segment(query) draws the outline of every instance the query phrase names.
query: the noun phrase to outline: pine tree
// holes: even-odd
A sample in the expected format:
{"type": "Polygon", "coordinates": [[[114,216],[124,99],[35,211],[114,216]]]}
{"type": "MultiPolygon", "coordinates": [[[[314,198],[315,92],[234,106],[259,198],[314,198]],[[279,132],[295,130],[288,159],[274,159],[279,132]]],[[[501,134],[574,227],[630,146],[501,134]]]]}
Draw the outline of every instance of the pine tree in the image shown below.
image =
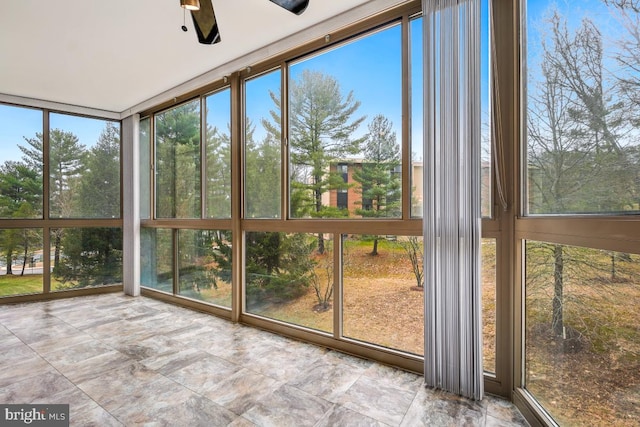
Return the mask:
{"type": "Polygon", "coordinates": [[[246,214],[247,218],[276,218],[281,216],[280,198],[281,178],[281,142],[270,133],[266,135],[261,142],[256,142],[254,137],[255,127],[249,120],[246,125],[245,138],[245,182],[246,214]]]}
{"type": "Polygon", "coordinates": [[[107,122],[96,144],[87,153],[84,169],[79,187],[78,200],[80,215],[86,218],[120,218],[120,136],[119,127],[111,122],[107,122]]]}
{"type": "MultiPolygon", "coordinates": [[[[356,210],[357,214],[365,218],[395,218],[401,215],[401,175],[398,170],[401,164],[400,149],[395,133],[392,129],[392,123],[382,115],[376,115],[368,126],[368,132],[363,150],[364,156],[361,169],[355,171],[352,178],[360,184],[357,190],[361,195],[361,207],[356,210]]],[[[373,236],[373,247],[371,255],[378,255],[378,236],[373,236]]]]}
{"type": "MultiPolygon", "coordinates": [[[[296,217],[310,216],[321,217],[334,216],[335,212],[322,204],[322,195],[333,189],[342,189],[346,185],[338,174],[330,171],[330,164],[337,159],[358,154],[363,138],[352,138],[353,134],[366,117],[353,118],[361,103],[355,100],[352,91],[344,96],[337,80],[331,76],[316,71],[304,70],[298,79],[290,82],[289,93],[289,138],[291,173],[291,199],[296,201],[296,205],[291,207],[291,216],[296,217]]],[[[263,125],[276,141],[280,139],[280,98],[271,92],[277,110],[271,111],[271,123],[264,119],[263,125]]],[[[318,253],[324,253],[324,236],[318,234],[318,253]]]]}
{"type": "Polygon", "coordinates": [[[223,132],[215,126],[208,125],[206,133],[206,180],[207,216],[210,218],[231,218],[231,149],[230,132],[223,132]]]}
{"type": "Polygon", "coordinates": [[[195,218],[200,217],[200,126],[200,111],[198,102],[190,102],[156,115],[156,140],[156,213],[159,218],[195,218]]]}
{"type": "MultiPolygon", "coordinates": [[[[83,163],[86,151],[85,146],[80,143],[77,136],[72,133],[58,129],[51,129],[49,133],[49,215],[53,218],[66,218],[77,217],[76,200],[75,196],[79,177],[84,167],[83,163]]],[[[18,146],[24,155],[23,160],[27,165],[42,172],[43,158],[43,137],[42,133],[36,133],[36,138],[25,138],[28,146],[18,146]]],[[[59,265],[61,248],[62,229],[56,229],[53,237],[54,251],[54,268],[59,265]]]]}

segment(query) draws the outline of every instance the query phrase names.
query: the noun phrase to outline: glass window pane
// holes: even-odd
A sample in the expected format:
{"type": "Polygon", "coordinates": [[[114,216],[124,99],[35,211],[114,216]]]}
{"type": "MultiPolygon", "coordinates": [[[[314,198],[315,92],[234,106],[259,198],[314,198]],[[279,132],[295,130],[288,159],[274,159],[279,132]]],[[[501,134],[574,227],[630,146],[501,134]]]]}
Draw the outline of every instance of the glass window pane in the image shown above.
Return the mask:
{"type": "Polygon", "coordinates": [[[51,230],[50,239],[52,249],[51,280],[51,291],[60,291],[80,288],[104,286],[122,284],[122,228],[90,228],[60,228],[51,230]]]}
{"type": "Polygon", "coordinates": [[[231,256],[231,232],[216,230],[179,230],[178,237],[178,257],[179,261],[178,284],[178,293],[183,296],[230,308],[232,295],[231,288],[232,261],[231,256]]]}
{"type": "Polygon", "coordinates": [[[401,88],[402,84],[401,61],[401,27],[397,25],[379,31],[291,65],[290,70],[289,97],[290,215],[294,218],[328,218],[342,217],[365,218],[398,218],[402,215],[401,143],[402,133],[401,88]],[[353,171],[347,176],[352,181],[345,181],[343,175],[336,170],[337,163],[345,163],[353,171]],[[339,190],[347,190],[346,209],[337,207],[339,190]]]}
{"type": "Polygon", "coordinates": [[[529,1],[527,5],[527,148],[526,167],[527,205],[529,214],[558,214],[637,213],[639,209],[640,179],[640,142],[637,118],[640,112],[640,63],[638,31],[639,11],[634,2],[618,1],[601,2],[574,0],[559,2],[549,1],[529,1]]]}
{"type": "Polygon", "coordinates": [[[423,182],[424,128],[424,87],[423,83],[424,79],[423,60],[423,20],[421,17],[410,20],[410,52],[411,104],[411,160],[412,164],[411,171],[412,194],[411,203],[411,216],[415,218],[423,218],[423,182]]]}
{"type": "Polygon", "coordinates": [[[200,164],[201,160],[200,149],[200,103],[198,99],[155,115],[156,181],[156,218],[201,218],[201,213],[201,177],[200,164]]]}
{"type": "Polygon", "coordinates": [[[42,230],[29,228],[16,229],[0,229],[0,297],[7,296],[39,293],[43,293],[43,262],[44,258],[42,230]]]}
{"type": "Polygon", "coordinates": [[[332,235],[324,235],[325,249],[322,255],[318,253],[318,235],[300,233],[248,232],[245,236],[245,295],[247,312],[330,333],[333,329],[333,266],[332,235]]]}
{"type": "Polygon", "coordinates": [[[169,293],[173,293],[173,278],[174,274],[173,261],[173,231],[169,229],[141,228],[141,286],[169,293]]]}
{"type": "Polygon", "coordinates": [[[346,337],[414,354],[422,355],[424,351],[423,253],[424,249],[422,237],[412,236],[378,236],[350,235],[343,237],[343,332],[346,337]]]}
{"type": "Polygon", "coordinates": [[[526,243],[525,358],[525,386],[560,425],[636,425],[640,415],[638,396],[640,349],[640,255],[532,241],[526,243]]]}
{"type": "Polygon", "coordinates": [[[493,204],[492,191],[492,146],[491,142],[493,135],[491,96],[491,75],[490,34],[490,17],[489,12],[490,0],[482,0],[481,5],[481,66],[480,70],[481,76],[481,213],[482,217],[492,217],[492,208],[493,204]]]}
{"type": "Polygon", "coordinates": [[[49,166],[50,216],[54,218],[120,218],[120,123],[62,114],[50,113],[49,149],[49,166]]]}
{"type": "Polygon", "coordinates": [[[43,113],[39,110],[16,107],[0,104],[0,169],[0,218],[42,218],[43,182],[43,166],[42,145],[43,113]]]}
{"type": "Polygon", "coordinates": [[[496,367],[496,264],[496,239],[484,238],[482,241],[481,254],[482,252],[482,300],[483,322],[483,363],[485,372],[495,373],[496,367]]]}
{"type": "Polygon", "coordinates": [[[141,219],[150,219],[150,209],[151,211],[150,200],[151,189],[150,178],[151,165],[150,144],[150,125],[151,123],[149,118],[145,118],[140,121],[139,130],[139,146],[140,190],[140,215],[141,219]]]}
{"type": "Polygon", "coordinates": [[[244,148],[245,158],[244,184],[245,194],[245,218],[281,218],[281,135],[280,112],[281,74],[280,69],[252,79],[245,82],[245,144],[244,148]]]}
{"type": "Polygon", "coordinates": [[[230,90],[226,89],[208,96],[205,100],[206,110],[205,122],[206,148],[206,217],[211,218],[231,218],[231,150],[230,125],[231,121],[230,114],[231,110],[230,103],[230,90]]]}

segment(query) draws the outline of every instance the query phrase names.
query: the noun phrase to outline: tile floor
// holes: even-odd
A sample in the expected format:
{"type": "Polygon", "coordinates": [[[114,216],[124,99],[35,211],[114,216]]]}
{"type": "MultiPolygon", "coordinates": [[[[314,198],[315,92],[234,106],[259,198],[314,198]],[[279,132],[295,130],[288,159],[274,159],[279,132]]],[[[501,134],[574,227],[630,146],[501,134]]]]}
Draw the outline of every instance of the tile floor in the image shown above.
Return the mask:
{"type": "Polygon", "coordinates": [[[70,403],[71,426],[163,425],[170,426],[458,426],[517,426],[528,425],[512,404],[490,396],[480,402],[470,401],[426,388],[420,376],[272,334],[144,297],[132,298],[118,293],[45,302],[0,306],[0,403],[70,403]]]}

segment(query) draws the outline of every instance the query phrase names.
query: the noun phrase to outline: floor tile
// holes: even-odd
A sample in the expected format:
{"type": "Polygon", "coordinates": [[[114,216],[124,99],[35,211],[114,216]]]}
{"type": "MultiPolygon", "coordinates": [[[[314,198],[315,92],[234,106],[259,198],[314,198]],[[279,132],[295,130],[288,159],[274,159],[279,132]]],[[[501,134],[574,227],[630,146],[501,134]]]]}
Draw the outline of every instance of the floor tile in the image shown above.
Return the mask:
{"type": "Polygon", "coordinates": [[[128,363],[110,370],[97,377],[84,381],[78,382],[78,387],[100,405],[110,411],[114,410],[126,403],[129,400],[139,398],[155,392],[151,386],[155,382],[165,377],[135,361],[130,361],[128,363]]]}
{"type": "Polygon", "coordinates": [[[35,375],[7,386],[0,392],[0,400],[4,403],[25,403],[40,402],[57,393],[74,389],[76,386],[61,374],[57,372],[46,372],[38,375],[35,375]]]}
{"type": "Polygon", "coordinates": [[[206,427],[217,426],[226,426],[236,419],[237,415],[206,398],[194,393],[194,394],[183,402],[172,405],[163,406],[156,414],[156,419],[159,420],[161,425],[172,426],[206,427]]]}
{"type": "Polygon", "coordinates": [[[374,419],[339,405],[334,405],[314,427],[333,427],[338,426],[361,427],[384,427],[386,425],[374,419]]]}
{"type": "Polygon", "coordinates": [[[240,415],[249,409],[259,401],[272,393],[283,384],[276,380],[245,368],[216,384],[202,393],[214,402],[230,410],[236,414],[240,415]]]}
{"type": "Polygon", "coordinates": [[[204,392],[235,373],[239,371],[241,367],[225,360],[205,353],[202,358],[182,368],[167,374],[167,377],[175,381],[196,392],[204,392]]]}
{"type": "Polygon", "coordinates": [[[326,362],[320,359],[311,365],[304,371],[296,376],[296,378],[288,382],[288,384],[299,389],[332,402],[336,402],[360,377],[365,370],[343,365],[338,365],[326,362]]]}
{"type": "Polygon", "coordinates": [[[340,403],[348,408],[387,424],[392,425],[399,425],[403,419],[406,413],[414,399],[415,393],[401,388],[385,384],[363,375],[358,379],[340,399],[340,403]]]}
{"type": "Polygon", "coordinates": [[[362,374],[381,383],[407,390],[415,393],[420,388],[424,386],[424,381],[422,376],[417,374],[405,371],[389,366],[378,364],[373,364],[362,374]]]}
{"type": "Polygon", "coordinates": [[[0,402],[7,401],[3,398],[3,394],[6,390],[6,387],[29,378],[47,373],[53,373],[57,371],[40,355],[34,355],[34,356],[20,360],[10,364],[6,364],[2,362],[2,358],[0,358],[0,402]]]}
{"type": "Polygon", "coordinates": [[[519,411],[509,402],[505,400],[491,396],[486,396],[487,408],[487,425],[489,422],[489,417],[506,422],[509,425],[521,425],[525,420],[519,411]]]}
{"type": "Polygon", "coordinates": [[[257,425],[278,427],[285,426],[314,426],[333,405],[325,400],[311,395],[288,385],[284,385],[263,399],[242,415],[247,419],[257,425]]]}

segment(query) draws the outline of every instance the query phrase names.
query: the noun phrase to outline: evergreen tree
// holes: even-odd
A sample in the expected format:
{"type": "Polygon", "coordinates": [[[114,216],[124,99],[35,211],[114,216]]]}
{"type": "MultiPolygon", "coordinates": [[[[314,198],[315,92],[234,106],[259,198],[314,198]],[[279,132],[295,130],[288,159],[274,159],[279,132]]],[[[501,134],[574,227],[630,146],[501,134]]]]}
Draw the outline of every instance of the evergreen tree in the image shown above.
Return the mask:
{"type": "MultiPolygon", "coordinates": [[[[353,134],[366,117],[353,118],[361,103],[355,100],[352,91],[344,96],[337,80],[331,76],[316,71],[304,70],[298,80],[290,81],[289,92],[289,140],[291,172],[291,199],[296,201],[296,205],[291,207],[291,214],[294,218],[309,215],[319,217],[333,216],[336,210],[329,210],[322,203],[323,194],[333,189],[345,188],[345,184],[340,175],[330,171],[330,164],[336,160],[359,153],[361,144],[364,138],[352,138],[353,134]]],[[[276,141],[280,141],[280,100],[276,94],[270,93],[277,110],[271,111],[271,123],[264,119],[263,125],[276,141]]],[[[318,233],[318,252],[324,253],[324,236],[318,233]]]]}
{"type": "MultiPolygon", "coordinates": [[[[290,300],[301,296],[311,283],[314,274],[315,262],[310,255],[318,243],[313,239],[309,239],[307,235],[299,233],[259,232],[247,232],[245,243],[245,267],[246,295],[249,306],[268,302],[277,303],[290,300]]],[[[214,237],[214,245],[217,249],[212,254],[215,263],[214,274],[222,280],[231,281],[231,248],[227,233],[220,233],[214,237]]]]}
{"type": "Polygon", "coordinates": [[[281,198],[273,195],[280,195],[281,181],[281,142],[269,132],[260,143],[256,142],[254,136],[255,126],[249,121],[246,126],[245,137],[245,182],[246,214],[247,218],[276,218],[281,216],[281,198]]]}
{"type": "Polygon", "coordinates": [[[208,125],[206,133],[206,176],[207,216],[211,218],[231,218],[231,148],[230,131],[226,133],[214,126],[208,125]]]}
{"type": "MultiPolygon", "coordinates": [[[[352,178],[360,184],[357,190],[361,195],[361,207],[356,210],[357,214],[365,218],[395,218],[401,215],[401,175],[397,169],[401,165],[400,148],[396,140],[396,134],[392,130],[392,123],[382,115],[376,115],[368,126],[369,131],[363,149],[364,157],[361,169],[355,171],[352,178]]],[[[373,236],[373,247],[371,255],[378,255],[378,242],[379,236],[373,236]]]]}
{"type": "Polygon", "coordinates": [[[156,115],[155,123],[156,127],[156,213],[159,218],[196,218],[200,216],[200,111],[198,102],[189,102],[156,115]]]}
{"type": "Polygon", "coordinates": [[[96,144],[87,153],[84,171],[79,187],[78,196],[79,211],[82,217],[89,218],[120,218],[120,136],[119,127],[111,122],[107,122],[96,144]]]}
{"type": "Polygon", "coordinates": [[[61,241],[65,256],[53,270],[54,277],[63,283],[66,288],[78,288],[122,283],[122,228],[70,228],[61,233],[61,241]]]}
{"type": "MultiPolygon", "coordinates": [[[[22,263],[21,271],[20,275],[23,276],[28,263],[33,259],[34,252],[39,249],[42,249],[42,233],[40,229],[26,228],[21,228],[17,229],[4,230],[11,235],[10,240],[15,243],[15,249],[21,253],[22,263]]],[[[23,202],[20,207],[14,214],[14,218],[24,218],[33,217],[34,213],[33,206],[27,202],[23,202]]]]}
{"type": "MultiPolygon", "coordinates": [[[[81,287],[103,285],[120,282],[122,275],[121,269],[122,245],[122,230],[118,228],[88,228],[54,229],[54,235],[59,238],[65,256],[54,264],[53,274],[59,280],[71,287],[81,287]]],[[[96,143],[85,155],[82,177],[78,184],[76,208],[78,215],[87,218],[120,218],[120,128],[113,123],[107,122],[96,143]]]]}
{"type": "MultiPolygon", "coordinates": [[[[69,218],[78,216],[76,206],[74,205],[78,179],[84,167],[83,163],[85,156],[85,146],[79,143],[77,136],[72,133],[57,129],[51,129],[49,135],[49,215],[53,218],[69,218]]],[[[42,172],[43,158],[43,137],[41,133],[36,133],[36,138],[25,138],[28,146],[18,146],[24,155],[22,160],[30,167],[42,172]]],[[[62,234],[62,229],[56,229],[53,240],[54,250],[54,268],[59,266],[62,234]]]]}
{"type": "Polygon", "coordinates": [[[0,217],[5,218],[16,218],[15,214],[25,202],[32,206],[27,218],[34,218],[42,215],[42,180],[41,169],[34,169],[26,164],[14,161],[6,161],[0,168],[0,217]]]}
{"type": "MultiPolygon", "coordinates": [[[[0,169],[0,217],[16,219],[35,218],[41,215],[42,185],[42,180],[37,171],[31,169],[26,165],[12,161],[7,161],[0,169]]],[[[23,262],[21,275],[23,275],[30,252],[41,240],[41,236],[38,240],[38,231],[26,228],[0,230],[0,248],[6,263],[6,274],[13,274],[12,267],[13,256],[23,251],[23,262]]]]}

